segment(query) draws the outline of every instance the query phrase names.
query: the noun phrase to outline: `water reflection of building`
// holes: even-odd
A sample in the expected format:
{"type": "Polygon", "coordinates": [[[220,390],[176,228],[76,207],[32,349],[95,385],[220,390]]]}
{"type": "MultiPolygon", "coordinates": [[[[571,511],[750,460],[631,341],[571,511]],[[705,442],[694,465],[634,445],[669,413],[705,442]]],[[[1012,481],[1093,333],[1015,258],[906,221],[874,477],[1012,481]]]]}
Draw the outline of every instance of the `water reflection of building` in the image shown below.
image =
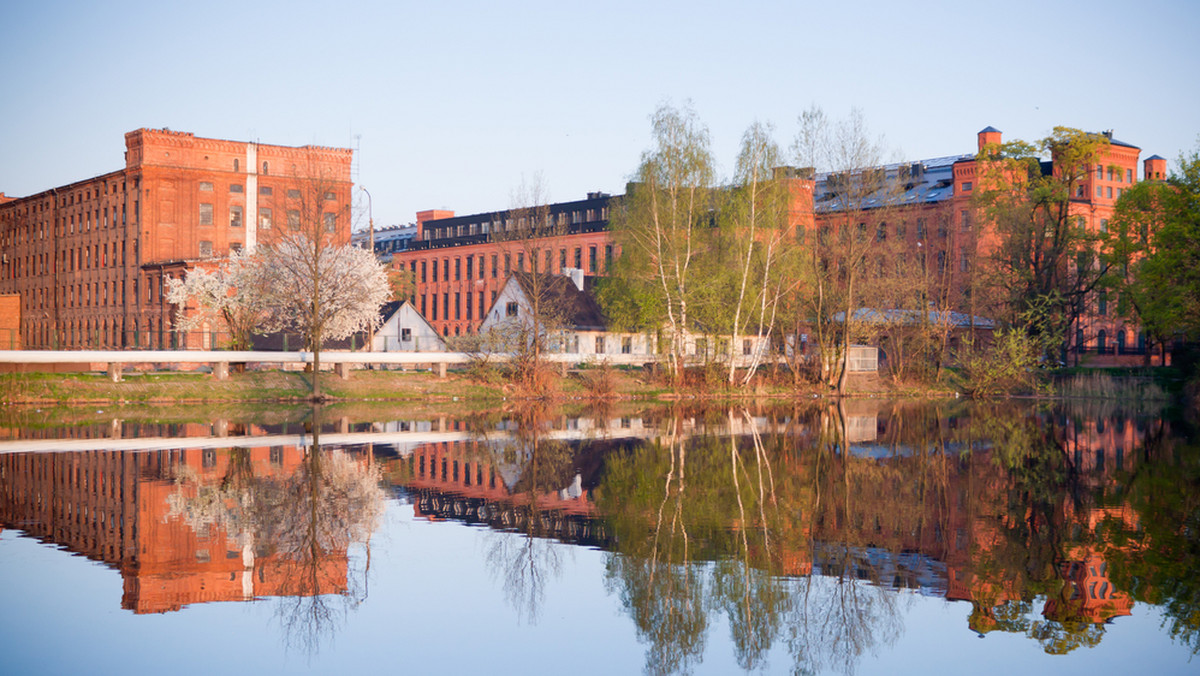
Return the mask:
{"type": "MultiPolygon", "coordinates": [[[[171,515],[171,498],[179,490],[173,479],[183,467],[194,473],[198,485],[218,484],[244,468],[257,477],[289,477],[304,461],[303,449],[292,446],[239,449],[238,468],[231,465],[236,453],[225,449],[184,449],[149,452],[105,451],[58,453],[10,453],[0,455],[0,523],[117,568],[125,582],[121,607],[139,613],[172,611],[193,603],[246,600],[266,596],[306,594],[294,585],[295,564],[273,552],[269,542],[241,542],[239,536],[216,527],[200,533],[178,515],[171,515]]],[[[324,551],[308,573],[315,576],[321,593],[337,593],[347,589],[347,551],[324,551]]]]}
{"type": "Polygon", "coordinates": [[[619,420],[612,431],[619,437],[580,439],[568,433],[583,427],[594,434],[590,421],[560,420],[558,434],[548,434],[536,452],[531,441],[510,434],[513,430],[499,430],[503,433],[466,440],[439,441],[412,446],[392,462],[387,476],[411,495],[415,516],[435,520],[445,519],[488,526],[495,529],[525,532],[587,546],[604,546],[607,536],[591,495],[606,453],[630,442],[630,437],[619,438],[620,432],[634,427],[619,420]],[[577,438],[566,441],[563,436],[577,438]]]}

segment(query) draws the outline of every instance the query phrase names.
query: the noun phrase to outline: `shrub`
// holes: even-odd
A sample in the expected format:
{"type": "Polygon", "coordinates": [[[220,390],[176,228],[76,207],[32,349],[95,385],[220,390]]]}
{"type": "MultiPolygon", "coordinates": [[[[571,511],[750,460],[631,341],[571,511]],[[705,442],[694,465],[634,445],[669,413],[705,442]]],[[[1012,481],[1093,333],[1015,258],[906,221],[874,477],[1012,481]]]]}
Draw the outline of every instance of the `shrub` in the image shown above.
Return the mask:
{"type": "Polygon", "coordinates": [[[1020,329],[998,330],[990,347],[981,348],[968,341],[959,359],[961,366],[961,386],[967,395],[980,398],[1035,392],[1042,388],[1039,365],[1042,348],[1039,342],[1020,329]]]}

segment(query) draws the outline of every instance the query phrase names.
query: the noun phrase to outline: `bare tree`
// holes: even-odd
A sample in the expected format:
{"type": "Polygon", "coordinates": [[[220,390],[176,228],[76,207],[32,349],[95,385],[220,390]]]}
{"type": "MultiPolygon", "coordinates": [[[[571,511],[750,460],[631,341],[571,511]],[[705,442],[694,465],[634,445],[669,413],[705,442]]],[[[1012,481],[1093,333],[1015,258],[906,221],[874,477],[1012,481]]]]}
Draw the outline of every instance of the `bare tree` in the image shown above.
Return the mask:
{"type": "Polygon", "coordinates": [[[825,171],[825,191],[815,206],[820,224],[809,258],[812,286],[802,297],[807,298],[805,312],[814,330],[820,358],[822,379],[844,393],[848,377],[847,358],[852,339],[862,331],[871,314],[863,312],[865,298],[876,299],[878,270],[885,265],[896,238],[889,242],[888,221],[890,211],[894,206],[899,177],[884,166],[882,143],[870,136],[861,112],[855,110],[844,120],[832,124],[821,109],[813,107],[800,116],[801,128],[793,147],[800,164],[825,171]]]}
{"type": "Polygon", "coordinates": [[[569,310],[565,285],[570,283],[566,278],[553,275],[552,244],[569,233],[567,220],[557,218],[551,213],[548,195],[538,174],[529,182],[523,181],[512,195],[512,207],[506,212],[497,213],[491,224],[490,237],[496,243],[497,255],[503,258],[506,272],[520,285],[522,292],[517,321],[509,322],[499,330],[504,333],[502,342],[514,356],[516,373],[520,382],[532,391],[543,392],[549,383],[545,373],[544,355],[564,325],[569,310]]]}

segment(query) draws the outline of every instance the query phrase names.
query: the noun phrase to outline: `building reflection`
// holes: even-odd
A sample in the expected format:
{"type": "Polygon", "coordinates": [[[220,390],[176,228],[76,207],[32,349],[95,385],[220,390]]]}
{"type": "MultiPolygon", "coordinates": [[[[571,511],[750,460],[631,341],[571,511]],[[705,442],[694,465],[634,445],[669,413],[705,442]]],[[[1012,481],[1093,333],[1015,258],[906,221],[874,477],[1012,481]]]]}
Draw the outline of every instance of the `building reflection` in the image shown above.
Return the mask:
{"type": "MultiPolygon", "coordinates": [[[[238,511],[238,503],[262,502],[263,494],[285,492],[293,500],[298,496],[289,487],[323,454],[314,448],[293,445],[232,448],[182,448],[147,452],[127,451],[91,451],[0,454],[0,523],[117,569],[123,578],[122,608],[141,614],[175,611],[190,604],[218,601],[242,601],[271,596],[345,594],[348,590],[348,538],[327,539],[306,550],[307,559],[300,560],[288,538],[296,536],[255,522],[282,514],[241,514],[234,529],[230,519],[212,519],[213,513],[238,511]]],[[[366,457],[353,461],[366,477],[366,457]]],[[[209,425],[179,432],[209,433],[209,425]]]]}
{"type": "MultiPolygon", "coordinates": [[[[700,657],[712,613],[723,613],[735,634],[740,665],[752,670],[772,644],[786,643],[800,669],[851,668],[860,655],[899,635],[896,590],[971,604],[965,627],[982,635],[997,631],[1022,634],[1053,654],[1097,644],[1112,619],[1129,615],[1138,601],[1157,603],[1170,584],[1145,584],[1164,569],[1139,568],[1142,553],[1152,548],[1194,553],[1195,545],[1162,515],[1181,511],[1172,495],[1195,496],[1169,424],[1158,418],[1122,413],[1035,409],[1022,404],[899,404],[865,400],[750,409],[675,408],[632,416],[560,417],[536,411],[471,420],[414,420],[338,428],[338,444],[358,444],[355,454],[314,452],[311,441],[248,441],[232,446],[0,454],[0,523],[118,568],[125,582],[124,607],[139,613],[168,611],[199,602],[357,594],[348,552],[352,543],[364,541],[380,515],[380,482],[410,499],[416,518],[484,526],[500,534],[487,549],[488,561],[520,616],[534,621],[546,581],[558,569],[551,540],[610,551],[605,574],[648,646],[648,662],[685,670],[700,657]],[[318,503],[328,514],[358,514],[340,534],[315,543],[304,538],[331,529],[304,519],[318,503]],[[324,504],[319,484],[339,481],[353,490],[332,491],[343,501],[324,504]],[[1138,488],[1139,476],[1158,482],[1138,488]]],[[[203,426],[171,433],[239,435],[264,431],[203,426]]],[[[1195,561],[1174,561],[1170,570],[1190,570],[1195,561]]]]}
{"type": "MultiPolygon", "coordinates": [[[[1112,532],[1137,533],[1140,519],[1131,506],[1113,498],[1140,463],[1157,461],[1146,439],[1161,432],[1163,422],[1118,413],[1082,418],[1005,408],[951,407],[941,410],[859,401],[833,409],[816,408],[717,416],[694,412],[638,419],[638,433],[618,440],[580,433],[565,464],[571,470],[536,488],[520,484],[524,466],[503,463],[498,449],[512,440],[480,438],[414,445],[388,465],[387,478],[411,494],[417,517],[453,520],[523,533],[526,519],[537,521],[536,536],[611,550],[624,556],[694,567],[744,559],[751,569],[785,580],[815,575],[970,603],[967,626],[981,635],[994,631],[1022,632],[1054,653],[1097,642],[1109,620],[1131,614],[1135,598],[1111,579],[1108,557],[1144,546],[1136,540],[1114,541],[1112,532]],[[677,496],[688,542],[670,546],[657,519],[667,487],[648,489],[671,472],[670,454],[687,454],[688,484],[677,496]],[[764,484],[743,485],[740,512],[726,467],[732,438],[741,479],[771,476],[764,484]],[[752,507],[755,493],[772,499],[752,507]]],[[[577,428],[621,430],[622,420],[555,422],[548,434],[577,428]]]]}

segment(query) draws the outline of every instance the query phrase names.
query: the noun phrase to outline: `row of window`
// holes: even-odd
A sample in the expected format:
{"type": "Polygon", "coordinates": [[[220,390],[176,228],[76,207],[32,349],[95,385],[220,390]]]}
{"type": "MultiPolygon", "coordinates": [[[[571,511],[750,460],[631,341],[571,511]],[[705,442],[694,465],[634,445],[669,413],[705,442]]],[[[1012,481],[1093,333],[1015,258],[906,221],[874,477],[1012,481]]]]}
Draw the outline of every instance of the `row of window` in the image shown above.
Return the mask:
{"type": "MultiPolygon", "coordinates": [[[[199,208],[199,225],[204,226],[214,226],[214,208],[212,203],[200,203],[199,208]]],[[[273,219],[273,210],[268,207],[259,207],[258,212],[258,229],[267,230],[272,229],[273,219]]],[[[237,205],[229,206],[229,227],[236,228],[243,228],[244,207],[237,205]]],[[[299,230],[301,226],[301,212],[297,210],[287,210],[287,222],[290,230],[299,230]]],[[[336,213],[324,212],[322,219],[323,225],[326,232],[336,232],[336,213]]]]}
{"type": "MultiPolygon", "coordinates": [[[[469,281],[475,279],[477,270],[479,279],[485,279],[489,271],[485,267],[485,255],[472,256],[414,261],[410,262],[410,270],[414,279],[422,283],[445,281],[462,281],[465,271],[465,279],[469,281]]],[[[525,252],[516,252],[515,257],[516,269],[523,271],[542,272],[553,272],[553,250],[549,248],[531,252],[532,271],[527,264],[525,252]]],[[[588,245],[587,273],[598,273],[598,245],[588,245]]],[[[490,278],[499,279],[501,254],[490,254],[490,278]]],[[[506,278],[513,271],[514,255],[507,251],[503,256],[503,273],[506,278]]],[[[558,252],[558,273],[568,268],[568,248],[560,248],[558,252]]],[[[583,269],[583,247],[575,247],[573,251],[573,267],[583,269]]],[[[605,267],[611,265],[613,254],[613,245],[607,243],[604,247],[605,267]]]]}
{"type": "MultiPolygon", "coordinates": [[[[451,294],[447,293],[441,294],[441,310],[440,314],[437,293],[426,295],[420,295],[420,313],[431,321],[451,321],[451,307],[453,307],[453,320],[463,320],[465,311],[465,319],[471,321],[475,319],[475,308],[479,308],[477,316],[481,319],[485,317],[487,309],[485,292],[480,290],[477,294],[477,304],[471,302],[470,292],[467,293],[467,303],[463,304],[463,295],[460,291],[453,294],[453,306],[451,306],[451,294]]],[[[493,290],[490,294],[490,302],[495,303],[497,292],[493,290]]]]}
{"type": "MultiPolygon", "coordinates": [[[[59,217],[54,223],[56,233],[61,236],[76,234],[77,225],[79,233],[90,232],[93,228],[100,229],[126,224],[125,206],[121,204],[119,211],[117,205],[111,208],[111,222],[109,208],[89,210],[76,214],[69,214],[59,217]]],[[[45,220],[36,221],[26,220],[14,228],[11,221],[6,221],[3,225],[3,237],[2,241],[5,246],[15,246],[23,224],[26,241],[43,240],[47,239],[49,222],[45,220]]],[[[138,212],[138,202],[134,201],[135,216],[138,212]]]]}
{"type": "MultiPolygon", "coordinates": [[[[438,226],[432,224],[424,230],[424,239],[426,240],[487,234],[494,229],[503,232],[522,231],[530,226],[533,217],[508,217],[492,221],[482,221],[463,224],[438,226]]],[[[558,226],[577,225],[584,223],[606,220],[608,216],[608,206],[597,209],[576,210],[568,212],[564,211],[556,214],[546,214],[543,226],[547,228],[558,226]]]]}
{"type": "MultiPolygon", "coordinates": [[[[1132,184],[1134,181],[1133,170],[1128,168],[1124,169],[1124,178],[1122,175],[1122,171],[1120,167],[1115,167],[1111,166],[1107,168],[1107,181],[1123,182],[1132,184]]],[[[1096,168],[1096,180],[1105,180],[1105,166],[1098,164],[1096,168]]]]}
{"type": "MultiPolygon", "coordinates": [[[[244,185],[239,183],[231,183],[228,187],[228,192],[239,194],[244,193],[244,185]]],[[[273,196],[273,186],[259,186],[258,190],[258,194],[262,196],[273,196]]],[[[215,185],[211,182],[199,182],[199,190],[203,192],[213,192],[215,185]]],[[[299,189],[287,189],[287,199],[301,199],[301,193],[299,189]]],[[[335,192],[329,191],[324,193],[324,200],[329,201],[336,200],[336,196],[335,192]]]]}

